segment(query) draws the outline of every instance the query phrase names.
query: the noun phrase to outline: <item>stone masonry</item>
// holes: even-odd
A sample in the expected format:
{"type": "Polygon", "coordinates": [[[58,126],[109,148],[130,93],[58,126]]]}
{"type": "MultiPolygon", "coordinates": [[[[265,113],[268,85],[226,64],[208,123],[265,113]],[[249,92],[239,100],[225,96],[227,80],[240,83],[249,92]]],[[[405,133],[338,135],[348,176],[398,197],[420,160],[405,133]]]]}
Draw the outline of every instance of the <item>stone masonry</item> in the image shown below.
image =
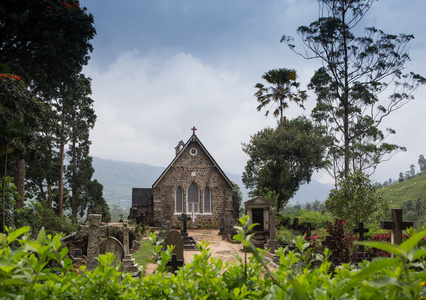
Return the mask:
{"type": "Polygon", "coordinates": [[[183,212],[188,213],[187,195],[189,186],[193,183],[197,184],[199,197],[199,212],[196,216],[196,223],[202,227],[209,226],[219,226],[226,211],[235,209],[233,206],[233,187],[229,180],[194,134],[183,149],[176,153],[176,157],[172,163],[160,177],[153,186],[154,218],[156,220],[163,218],[177,224],[180,213],[176,213],[175,208],[175,203],[176,191],[180,186],[183,191],[183,212]],[[204,192],[207,187],[211,190],[211,213],[205,213],[204,205],[204,192]]]}

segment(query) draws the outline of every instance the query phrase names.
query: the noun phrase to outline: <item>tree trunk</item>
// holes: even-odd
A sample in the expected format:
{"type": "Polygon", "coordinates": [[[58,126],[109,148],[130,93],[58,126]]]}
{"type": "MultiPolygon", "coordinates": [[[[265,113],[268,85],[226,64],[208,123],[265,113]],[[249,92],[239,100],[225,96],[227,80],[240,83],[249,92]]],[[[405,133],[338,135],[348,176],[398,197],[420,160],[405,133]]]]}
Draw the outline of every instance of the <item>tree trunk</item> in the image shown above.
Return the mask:
{"type": "Polygon", "coordinates": [[[76,172],[77,167],[76,164],[76,144],[75,139],[73,139],[72,144],[72,180],[73,178],[72,187],[71,205],[72,213],[72,223],[75,224],[77,220],[77,207],[76,202],[77,192],[76,183],[77,179],[76,172]]]}
{"type": "Polygon", "coordinates": [[[15,199],[17,208],[23,208],[25,204],[24,202],[25,190],[25,160],[18,157],[16,159],[16,172],[14,180],[16,185],[19,196],[15,199]]]}
{"type": "Polygon", "coordinates": [[[61,132],[60,150],[59,154],[60,168],[60,175],[58,185],[58,210],[60,218],[63,218],[63,191],[64,167],[64,163],[65,141],[65,113],[66,112],[62,111],[61,132]]]}

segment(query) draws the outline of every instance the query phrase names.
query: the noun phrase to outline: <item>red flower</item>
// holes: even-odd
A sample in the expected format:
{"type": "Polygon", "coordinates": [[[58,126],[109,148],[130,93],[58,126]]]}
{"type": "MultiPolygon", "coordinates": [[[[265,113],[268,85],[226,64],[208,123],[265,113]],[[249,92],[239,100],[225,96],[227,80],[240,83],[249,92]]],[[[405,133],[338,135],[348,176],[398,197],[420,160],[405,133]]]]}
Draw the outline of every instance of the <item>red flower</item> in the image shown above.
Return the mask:
{"type": "Polygon", "coordinates": [[[82,8],[85,10],[83,11],[87,11],[87,7],[82,8]]]}
{"type": "Polygon", "coordinates": [[[50,6],[45,7],[50,10],[52,10],[52,7],[50,6]]]}

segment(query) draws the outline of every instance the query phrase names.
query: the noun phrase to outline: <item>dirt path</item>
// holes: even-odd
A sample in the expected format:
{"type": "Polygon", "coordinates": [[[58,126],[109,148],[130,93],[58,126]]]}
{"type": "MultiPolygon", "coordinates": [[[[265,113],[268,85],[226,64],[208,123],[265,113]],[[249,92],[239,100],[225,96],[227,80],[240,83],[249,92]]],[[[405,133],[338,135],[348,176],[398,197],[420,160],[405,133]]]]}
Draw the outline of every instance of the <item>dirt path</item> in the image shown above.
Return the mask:
{"type": "MultiPolygon", "coordinates": [[[[233,254],[243,257],[244,253],[240,251],[241,244],[235,244],[222,240],[222,236],[218,235],[218,229],[188,229],[188,235],[194,238],[197,243],[202,242],[200,241],[204,240],[211,243],[208,247],[213,258],[214,257],[220,259],[224,262],[228,262],[232,263],[237,261],[233,254]]],[[[184,258],[185,262],[189,262],[193,260],[195,254],[201,253],[197,250],[184,250],[184,258]]],[[[149,264],[147,266],[147,272],[148,274],[152,273],[156,266],[157,265],[149,264]]]]}

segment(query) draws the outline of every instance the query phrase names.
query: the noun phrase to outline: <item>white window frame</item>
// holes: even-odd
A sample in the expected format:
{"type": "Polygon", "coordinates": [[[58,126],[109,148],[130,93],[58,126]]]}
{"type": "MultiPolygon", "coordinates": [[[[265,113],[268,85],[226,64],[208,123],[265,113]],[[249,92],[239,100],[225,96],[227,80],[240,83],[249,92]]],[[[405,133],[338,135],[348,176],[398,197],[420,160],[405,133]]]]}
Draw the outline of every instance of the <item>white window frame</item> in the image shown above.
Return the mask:
{"type": "Polygon", "coordinates": [[[198,211],[194,212],[197,214],[201,213],[200,212],[200,191],[198,185],[194,182],[193,182],[188,186],[187,193],[187,198],[186,196],[187,201],[186,202],[187,214],[192,214],[192,210],[190,210],[190,203],[189,199],[190,195],[189,188],[193,185],[196,187],[197,191],[197,202],[191,202],[192,203],[197,203],[198,205],[198,211]]]}

